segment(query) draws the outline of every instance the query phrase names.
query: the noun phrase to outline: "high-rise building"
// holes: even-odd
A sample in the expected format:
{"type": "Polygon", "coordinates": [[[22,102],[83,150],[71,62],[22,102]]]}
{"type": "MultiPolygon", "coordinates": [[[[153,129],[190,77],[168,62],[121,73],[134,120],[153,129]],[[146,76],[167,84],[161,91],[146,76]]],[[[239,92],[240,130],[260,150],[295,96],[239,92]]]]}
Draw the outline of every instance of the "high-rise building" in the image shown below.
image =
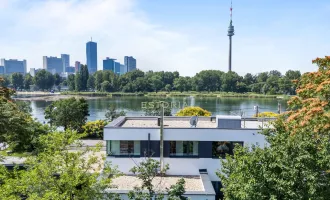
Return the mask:
{"type": "Polygon", "coordinates": [[[76,61],[75,64],[75,73],[78,73],[79,72],[81,67],[81,63],[78,61],[76,61]]]}
{"type": "Polygon", "coordinates": [[[103,70],[110,70],[114,72],[115,72],[115,60],[117,59],[113,59],[108,57],[104,60],[103,61],[103,70]]]}
{"type": "Polygon", "coordinates": [[[57,73],[60,74],[64,72],[65,72],[63,65],[63,63],[62,58],[52,57],[43,56],[43,68],[48,71],[52,73],[53,74],[57,73]]]}
{"type": "Polygon", "coordinates": [[[129,56],[125,56],[124,59],[124,65],[125,65],[127,69],[125,70],[128,72],[135,70],[136,70],[136,59],[133,58],[135,57],[129,56]]]}
{"type": "Polygon", "coordinates": [[[26,74],[27,68],[26,60],[20,61],[16,59],[8,59],[10,60],[1,59],[1,61],[0,65],[3,66],[3,70],[5,75],[11,75],[13,73],[20,73],[24,75],[26,74]]]}
{"type": "Polygon", "coordinates": [[[119,62],[115,62],[114,71],[114,73],[120,75],[121,74],[120,69],[121,64],[119,62]]]}
{"type": "Polygon", "coordinates": [[[87,65],[89,73],[95,73],[97,70],[97,43],[91,41],[86,43],[86,51],[87,65]]]}
{"type": "Polygon", "coordinates": [[[127,67],[125,65],[121,64],[120,65],[120,75],[122,75],[126,73],[127,71],[127,67]]]}
{"type": "Polygon", "coordinates": [[[0,66],[0,75],[4,75],[4,66],[0,66]]]}
{"type": "Polygon", "coordinates": [[[32,77],[34,77],[36,73],[36,72],[35,68],[30,68],[30,71],[29,72],[32,77]]]}
{"type": "Polygon", "coordinates": [[[234,36],[234,26],[232,24],[232,5],[231,3],[230,12],[230,24],[228,28],[228,32],[227,36],[229,36],[229,62],[228,71],[231,71],[232,69],[232,36],[234,36]]]}
{"type": "Polygon", "coordinates": [[[66,72],[71,73],[75,73],[75,67],[71,66],[72,67],[66,67],[65,73],[66,72]]]}
{"type": "Polygon", "coordinates": [[[67,54],[61,54],[62,63],[63,67],[63,72],[66,72],[66,70],[69,66],[70,68],[70,56],[67,54]]]}

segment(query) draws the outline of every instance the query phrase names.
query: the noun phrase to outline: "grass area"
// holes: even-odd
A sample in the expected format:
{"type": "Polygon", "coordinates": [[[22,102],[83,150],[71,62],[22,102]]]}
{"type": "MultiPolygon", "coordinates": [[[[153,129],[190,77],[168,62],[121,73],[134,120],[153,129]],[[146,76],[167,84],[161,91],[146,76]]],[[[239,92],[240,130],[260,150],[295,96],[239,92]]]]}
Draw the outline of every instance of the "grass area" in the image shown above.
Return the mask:
{"type": "Polygon", "coordinates": [[[187,97],[191,96],[198,97],[219,97],[217,98],[226,97],[248,98],[280,98],[287,99],[290,97],[286,95],[268,95],[252,93],[248,93],[220,92],[198,92],[194,91],[188,92],[164,92],[165,91],[157,92],[150,92],[146,93],[140,92],[133,93],[117,92],[112,93],[106,92],[75,92],[67,91],[65,92],[61,92],[62,95],[74,95],[89,96],[110,97],[136,96],[140,96],[161,97],[187,97]]]}

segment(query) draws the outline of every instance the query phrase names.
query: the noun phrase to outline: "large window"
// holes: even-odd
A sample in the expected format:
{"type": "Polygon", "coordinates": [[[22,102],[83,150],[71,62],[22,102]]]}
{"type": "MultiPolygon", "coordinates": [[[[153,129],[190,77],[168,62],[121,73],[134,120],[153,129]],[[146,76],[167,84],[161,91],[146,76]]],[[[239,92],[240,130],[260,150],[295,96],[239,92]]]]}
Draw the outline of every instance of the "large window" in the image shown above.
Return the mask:
{"type": "Polygon", "coordinates": [[[140,141],[107,141],[107,154],[113,156],[132,156],[132,155],[136,156],[140,156],[140,141]]]}
{"type": "Polygon", "coordinates": [[[242,146],[243,146],[243,142],[239,142],[223,141],[214,141],[216,142],[212,142],[212,156],[215,158],[225,158],[227,153],[228,154],[233,155],[234,153],[234,149],[237,143],[238,144],[242,146]]]}
{"type": "Polygon", "coordinates": [[[170,141],[170,156],[187,156],[189,157],[198,156],[198,141],[170,141]]]}

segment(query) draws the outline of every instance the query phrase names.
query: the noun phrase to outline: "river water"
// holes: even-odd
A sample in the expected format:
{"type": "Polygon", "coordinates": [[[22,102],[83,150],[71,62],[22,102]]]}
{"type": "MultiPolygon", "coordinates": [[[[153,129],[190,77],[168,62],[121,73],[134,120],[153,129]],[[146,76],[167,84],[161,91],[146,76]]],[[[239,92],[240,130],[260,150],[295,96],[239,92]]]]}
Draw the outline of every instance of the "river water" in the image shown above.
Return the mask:
{"type": "MultiPolygon", "coordinates": [[[[271,99],[265,98],[236,98],[196,97],[172,97],[164,98],[142,97],[113,97],[111,98],[106,98],[88,99],[87,101],[89,105],[89,115],[88,120],[94,121],[92,120],[104,119],[106,111],[110,104],[116,104],[118,110],[125,110],[127,116],[145,116],[141,106],[145,106],[145,102],[149,102],[153,100],[161,100],[169,102],[169,106],[172,106],[172,115],[173,115],[184,106],[199,106],[211,112],[213,116],[220,114],[227,115],[238,115],[242,112],[244,117],[252,117],[255,113],[254,106],[259,105],[259,112],[270,111],[277,112],[278,108],[278,103],[281,103],[282,111],[286,111],[286,100],[271,99]]],[[[52,101],[38,100],[30,100],[32,109],[32,115],[41,122],[45,122],[44,115],[44,110],[52,101]]]]}

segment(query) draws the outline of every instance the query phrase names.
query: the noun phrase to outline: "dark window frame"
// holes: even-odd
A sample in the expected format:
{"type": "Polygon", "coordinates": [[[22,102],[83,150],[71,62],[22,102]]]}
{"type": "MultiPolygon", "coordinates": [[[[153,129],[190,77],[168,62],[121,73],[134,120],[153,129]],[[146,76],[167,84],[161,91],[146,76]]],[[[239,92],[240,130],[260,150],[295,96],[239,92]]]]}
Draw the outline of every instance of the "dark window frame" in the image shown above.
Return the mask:
{"type": "Polygon", "coordinates": [[[238,144],[242,146],[244,146],[244,142],[242,141],[213,141],[212,144],[212,157],[213,159],[217,159],[221,158],[222,159],[226,159],[226,154],[233,155],[234,155],[234,148],[236,144],[238,144]],[[223,149],[221,153],[217,153],[218,150],[219,152],[218,148],[222,148],[223,149]],[[227,147],[228,149],[228,150],[226,149],[227,147]],[[219,144],[216,144],[217,143],[219,144]]]}
{"type": "Polygon", "coordinates": [[[198,142],[197,144],[197,148],[199,148],[199,141],[169,141],[169,157],[172,158],[199,158],[199,150],[197,151],[197,155],[193,155],[194,153],[194,142],[198,142]],[[182,152],[183,155],[175,155],[177,154],[176,147],[176,142],[181,142],[183,143],[182,152]]]}

